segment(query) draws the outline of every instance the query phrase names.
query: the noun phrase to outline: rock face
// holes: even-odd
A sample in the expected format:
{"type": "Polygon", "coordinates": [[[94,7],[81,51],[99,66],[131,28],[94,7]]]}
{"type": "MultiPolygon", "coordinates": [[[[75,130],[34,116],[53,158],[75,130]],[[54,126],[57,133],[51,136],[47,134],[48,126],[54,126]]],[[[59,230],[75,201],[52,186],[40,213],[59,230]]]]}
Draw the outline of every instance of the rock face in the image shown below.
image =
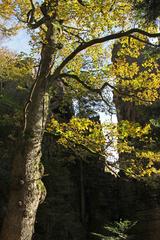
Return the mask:
{"type": "MultiPolygon", "coordinates": [[[[131,236],[131,239],[136,239],[141,240],[145,239],[149,240],[153,239],[156,240],[160,239],[160,233],[159,229],[160,223],[160,207],[159,196],[160,192],[159,187],[159,176],[155,176],[148,179],[146,183],[142,181],[135,181],[128,179],[127,182],[121,179],[120,179],[119,183],[120,201],[119,209],[124,218],[134,219],[138,221],[132,231],[133,236],[131,236]]],[[[160,103],[159,101],[156,101],[152,104],[148,105],[144,104],[138,105],[134,100],[125,102],[121,96],[115,92],[114,95],[114,100],[117,112],[118,121],[127,120],[133,122],[138,122],[143,126],[151,120],[149,119],[159,119],[160,103]]],[[[140,55],[137,59],[132,58],[128,56],[124,56],[130,64],[134,62],[138,64],[140,71],[144,70],[142,66],[144,56],[140,55]]],[[[153,127],[152,125],[152,137],[156,143],[154,147],[156,152],[159,148],[159,128],[153,127]]],[[[116,43],[113,49],[112,60],[114,64],[118,58],[118,52],[122,46],[116,43]]],[[[119,161],[121,166],[121,160],[123,162],[124,158],[131,159],[132,156],[129,154],[120,154],[119,161]]],[[[134,139],[129,139],[136,148],[136,143],[134,139]]],[[[148,49],[146,46],[146,50],[152,52],[153,49],[148,49]]],[[[143,147],[140,143],[138,149],[140,149],[143,147]]],[[[157,164],[155,168],[159,168],[159,164],[157,164]]],[[[126,89],[119,89],[121,90],[130,91],[126,89]]],[[[117,76],[119,79],[121,77],[117,76]]],[[[147,147],[150,149],[150,146],[147,147]]],[[[154,69],[150,71],[154,71],[154,69]]]]}
{"type": "MultiPolygon", "coordinates": [[[[160,181],[157,179],[157,184],[152,187],[143,182],[137,181],[123,176],[116,178],[110,174],[104,172],[102,166],[99,162],[99,159],[95,159],[91,156],[87,163],[83,163],[83,183],[81,183],[81,169],[79,160],[71,158],[71,153],[62,148],[62,146],[57,145],[52,137],[46,136],[44,155],[45,175],[43,179],[47,190],[47,198],[39,208],[36,221],[35,232],[33,239],[40,240],[88,240],[99,239],[92,235],[91,232],[104,233],[103,226],[111,222],[127,219],[138,222],[129,234],[129,239],[138,240],[159,240],[160,212],[160,189],[158,185],[160,181]],[[82,209],[82,197],[83,199],[83,212],[82,209]]],[[[9,169],[9,163],[6,169],[4,166],[5,174],[1,175],[0,216],[2,221],[6,208],[6,203],[8,195],[8,183],[9,169]]],[[[2,161],[9,161],[3,157],[2,161]]],[[[1,169],[2,172],[2,164],[1,169]]]]}
{"type": "Polygon", "coordinates": [[[85,239],[85,230],[80,220],[79,190],[78,189],[76,183],[78,176],[73,180],[71,168],[75,163],[70,163],[70,154],[60,145],[56,144],[55,139],[49,136],[45,136],[44,142],[44,165],[45,169],[46,177],[44,177],[44,182],[47,189],[47,196],[44,203],[41,205],[37,214],[37,221],[35,239],[48,240],[54,239],[59,240],[63,239],[65,240],[74,239],[81,240],[85,239]]]}
{"type": "Polygon", "coordinates": [[[160,192],[158,184],[152,187],[141,181],[141,182],[134,179],[130,179],[124,176],[117,178],[108,173],[105,173],[101,167],[97,167],[98,163],[98,159],[91,158],[89,163],[83,163],[83,187],[81,181],[81,169],[79,161],[72,159],[72,162],[69,161],[70,157],[70,153],[54,143],[53,139],[46,139],[49,145],[45,157],[48,151],[48,160],[45,159],[45,167],[47,176],[44,179],[48,194],[45,202],[41,205],[37,214],[36,235],[35,233],[34,239],[41,240],[49,240],[53,239],[58,240],[87,240],[100,239],[91,234],[93,232],[105,234],[103,226],[115,221],[124,220],[138,221],[137,223],[129,233],[129,239],[138,240],[159,240],[160,210],[160,192]],[[81,201],[83,196],[83,207],[81,201]]]}
{"type": "MultiPolygon", "coordinates": [[[[44,138],[43,149],[43,155],[42,160],[45,170],[43,180],[47,190],[47,196],[45,200],[38,210],[37,215],[35,229],[34,240],[96,240],[100,239],[91,234],[94,232],[104,234],[104,226],[113,221],[126,220],[137,221],[137,224],[130,230],[128,239],[135,240],[160,240],[160,183],[159,178],[156,178],[154,184],[152,180],[150,185],[142,181],[127,178],[122,172],[121,177],[117,178],[104,171],[104,159],[90,155],[87,156],[86,162],[82,162],[78,159],[74,157],[70,151],[57,144],[57,138],[46,134],[44,138]]],[[[10,171],[10,164],[12,157],[11,145],[12,147],[14,139],[9,139],[8,136],[12,130],[13,126],[9,127],[7,124],[2,127],[7,129],[0,138],[0,226],[7,208],[8,190],[10,171]]],[[[124,111],[124,107],[128,110],[127,106],[119,102],[119,109],[123,118],[131,118],[125,115],[129,111],[124,111]]],[[[150,111],[158,116],[159,110],[159,105],[155,105],[152,109],[146,110],[146,119],[147,117],[147,111],[150,111]]],[[[69,107],[66,111],[65,119],[61,119],[61,121],[68,121],[72,115],[72,111],[69,107]]],[[[60,114],[57,106],[56,113],[60,114]]],[[[137,117],[136,113],[134,116],[137,117]]]]}

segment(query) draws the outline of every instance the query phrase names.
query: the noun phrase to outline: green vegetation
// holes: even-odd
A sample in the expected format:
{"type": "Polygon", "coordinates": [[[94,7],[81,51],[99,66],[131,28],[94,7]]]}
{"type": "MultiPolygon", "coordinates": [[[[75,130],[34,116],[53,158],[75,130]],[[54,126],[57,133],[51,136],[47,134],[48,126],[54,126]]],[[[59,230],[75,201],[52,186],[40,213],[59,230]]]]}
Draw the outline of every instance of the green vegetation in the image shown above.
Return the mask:
{"type": "MultiPolygon", "coordinates": [[[[46,132],[56,139],[56,144],[60,144],[73,151],[78,158],[84,160],[88,153],[101,157],[106,160],[107,167],[110,172],[114,172],[114,168],[118,165],[121,170],[133,177],[138,178],[159,174],[159,168],[160,154],[158,145],[160,140],[157,133],[159,126],[157,122],[159,117],[155,113],[149,114],[142,121],[144,110],[153,112],[154,105],[159,104],[160,75],[159,60],[159,44],[158,39],[160,35],[156,20],[159,16],[159,3],[155,1],[136,1],[122,0],[118,1],[102,0],[45,0],[41,1],[27,0],[2,0],[0,4],[0,32],[3,37],[11,36],[17,33],[19,29],[27,30],[31,37],[32,55],[37,59],[22,54],[18,55],[3,49],[0,50],[0,105],[2,109],[0,122],[1,126],[9,125],[14,128],[12,139],[14,139],[16,151],[13,158],[12,183],[9,204],[2,231],[2,240],[30,240],[34,231],[34,226],[37,209],[44,191],[41,181],[35,184],[35,177],[40,175],[38,167],[41,160],[41,152],[43,139],[46,132]],[[109,123],[102,125],[98,119],[94,119],[94,113],[99,106],[108,114],[117,113],[118,124],[109,123]],[[117,149],[119,156],[119,160],[115,167],[109,160],[113,150],[117,149]],[[73,108],[75,100],[78,104],[78,114],[68,113],[69,108],[73,108]],[[14,185],[21,181],[24,183],[21,189],[14,185]],[[137,7],[142,7],[141,11],[137,11],[137,7]]],[[[126,239],[125,230],[130,226],[129,222],[120,222],[113,228],[105,228],[115,234],[116,239],[126,239]]],[[[81,171],[81,180],[83,183],[83,171],[81,171]]],[[[81,196],[82,208],[84,201],[81,196]]],[[[84,191],[82,187],[81,195],[84,191]]]]}
{"type": "Polygon", "coordinates": [[[94,235],[98,237],[100,238],[98,239],[105,240],[118,240],[127,239],[128,235],[127,233],[131,228],[135,226],[136,222],[132,222],[128,220],[122,221],[121,219],[118,223],[118,221],[110,225],[105,226],[104,229],[105,229],[107,233],[105,235],[94,233],[92,234],[94,235]]]}

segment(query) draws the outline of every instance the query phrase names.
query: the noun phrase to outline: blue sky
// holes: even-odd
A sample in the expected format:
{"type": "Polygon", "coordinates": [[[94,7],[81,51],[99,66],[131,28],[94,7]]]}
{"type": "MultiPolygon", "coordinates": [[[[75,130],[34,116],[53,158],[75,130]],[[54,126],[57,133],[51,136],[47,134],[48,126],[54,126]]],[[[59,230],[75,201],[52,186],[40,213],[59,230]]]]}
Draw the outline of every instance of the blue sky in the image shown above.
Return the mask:
{"type": "Polygon", "coordinates": [[[12,51],[20,53],[21,52],[29,53],[30,52],[30,48],[29,43],[30,38],[26,31],[25,30],[21,30],[16,36],[12,36],[12,37],[6,39],[2,39],[0,43],[0,47],[5,47],[11,49],[12,51]]]}

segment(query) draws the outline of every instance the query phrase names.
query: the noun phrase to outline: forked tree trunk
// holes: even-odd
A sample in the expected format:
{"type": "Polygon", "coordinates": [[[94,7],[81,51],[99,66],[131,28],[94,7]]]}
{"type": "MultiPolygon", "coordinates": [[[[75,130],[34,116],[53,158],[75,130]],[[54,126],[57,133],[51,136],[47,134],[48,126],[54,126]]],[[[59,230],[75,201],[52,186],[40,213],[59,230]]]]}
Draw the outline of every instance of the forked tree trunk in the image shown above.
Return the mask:
{"type": "Polygon", "coordinates": [[[7,240],[31,240],[34,230],[34,225],[36,213],[38,206],[43,194],[44,189],[39,170],[39,165],[41,157],[41,144],[43,136],[44,128],[48,112],[48,103],[44,101],[47,92],[47,88],[48,78],[52,64],[54,63],[56,51],[56,39],[57,33],[54,28],[54,24],[49,22],[47,25],[47,31],[46,38],[47,44],[43,45],[42,49],[40,66],[35,85],[28,103],[28,109],[26,118],[25,129],[24,134],[21,134],[21,138],[19,138],[16,148],[17,151],[13,161],[12,176],[12,180],[9,201],[7,213],[5,218],[0,239],[7,240]]]}

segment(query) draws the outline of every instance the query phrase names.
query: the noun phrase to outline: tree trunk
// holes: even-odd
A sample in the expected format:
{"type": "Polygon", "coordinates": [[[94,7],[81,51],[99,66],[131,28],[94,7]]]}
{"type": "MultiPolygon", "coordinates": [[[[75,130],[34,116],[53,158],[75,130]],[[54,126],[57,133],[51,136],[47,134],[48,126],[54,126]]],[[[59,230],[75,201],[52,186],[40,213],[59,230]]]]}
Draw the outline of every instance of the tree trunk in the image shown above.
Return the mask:
{"type": "Polygon", "coordinates": [[[44,194],[45,189],[44,189],[39,170],[39,165],[41,157],[41,144],[48,112],[48,101],[46,101],[48,78],[52,66],[55,60],[56,51],[56,40],[57,34],[53,23],[49,22],[45,25],[47,26],[46,41],[48,43],[43,45],[41,53],[41,59],[36,81],[31,92],[30,98],[27,104],[24,130],[17,142],[17,151],[13,160],[12,179],[8,208],[4,222],[0,239],[7,240],[31,240],[34,230],[34,225],[37,208],[44,194]]]}

